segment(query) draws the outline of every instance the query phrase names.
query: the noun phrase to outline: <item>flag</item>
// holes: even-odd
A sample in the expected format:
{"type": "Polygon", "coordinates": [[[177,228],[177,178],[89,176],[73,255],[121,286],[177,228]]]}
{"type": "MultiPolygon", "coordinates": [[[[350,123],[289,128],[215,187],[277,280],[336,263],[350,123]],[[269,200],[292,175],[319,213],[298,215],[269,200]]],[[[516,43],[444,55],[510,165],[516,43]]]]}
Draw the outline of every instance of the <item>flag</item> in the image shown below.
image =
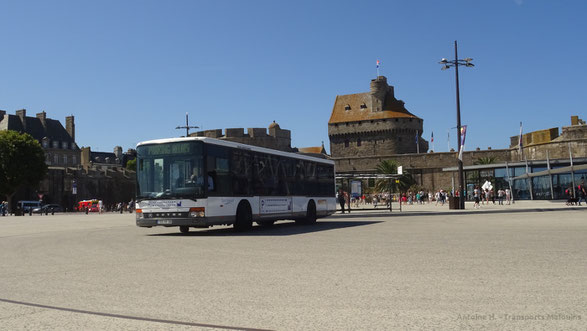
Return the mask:
{"type": "Polygon", "coordinates": [[[462,157],[464,148],[466,135],[467,127],[466,125],[462,126],[461,125],[461,130],[460,135],[461,133],[461,145],[459,148],[459,152],[458,157],[462,162],[462,157]]]}
{"type": "Polygon", "coordinates": [[[518,148],[520,155],[522,152],[523,145],[522,136],[522,122],[520,122],[519,140],[519,144],[518,148]]]}
{"type": "Polygon", "coordinates": [[[379,68],[380,66],[380,62],[378,59],[376,62],[376,67],[379,68]]]}
{"type": "Polygon", "coordinates": [[[433,144],[434,140],[434,136],[432,131],[431,133],[431,141],[433,144]]]}

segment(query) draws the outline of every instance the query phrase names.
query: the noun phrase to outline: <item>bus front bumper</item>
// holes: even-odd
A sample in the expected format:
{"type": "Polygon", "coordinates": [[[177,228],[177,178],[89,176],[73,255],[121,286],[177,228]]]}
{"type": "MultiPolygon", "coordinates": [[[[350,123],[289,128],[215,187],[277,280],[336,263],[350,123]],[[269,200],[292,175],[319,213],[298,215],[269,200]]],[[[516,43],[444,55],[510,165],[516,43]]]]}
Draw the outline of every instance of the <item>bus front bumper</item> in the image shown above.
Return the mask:
{"type": "Polygon", "coordinates": [[[229,225],[234,223],[234,217],[197,217],[193,218],[189,217],[176,217],[172,218],[162,217],[142,217],[136,219],[136,225],[140,227],[144,227],[163,226],[167,227],[180,226],[196,227],[201,228],[206,228],[213,225],[229,225]]]}

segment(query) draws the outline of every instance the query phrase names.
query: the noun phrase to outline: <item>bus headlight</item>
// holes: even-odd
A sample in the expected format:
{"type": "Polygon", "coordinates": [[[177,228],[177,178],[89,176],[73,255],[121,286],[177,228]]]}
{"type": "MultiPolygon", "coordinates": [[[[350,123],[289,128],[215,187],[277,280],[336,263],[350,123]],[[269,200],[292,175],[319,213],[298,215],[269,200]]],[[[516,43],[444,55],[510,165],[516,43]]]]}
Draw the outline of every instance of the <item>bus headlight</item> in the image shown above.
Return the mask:
{"type": "Polygon", "coordinates": [[[136,209],[135,211],[136,215],[136,219],[143,219],[144,217],[143,212],[142,214],[142,209],[136,209]]]}
{"type": "Polygon", "coordinates": [[[195,218],[198,217],[205,217],[205,208],[203,207],[191,207],[189,211],[189,217],[195,218]]]}

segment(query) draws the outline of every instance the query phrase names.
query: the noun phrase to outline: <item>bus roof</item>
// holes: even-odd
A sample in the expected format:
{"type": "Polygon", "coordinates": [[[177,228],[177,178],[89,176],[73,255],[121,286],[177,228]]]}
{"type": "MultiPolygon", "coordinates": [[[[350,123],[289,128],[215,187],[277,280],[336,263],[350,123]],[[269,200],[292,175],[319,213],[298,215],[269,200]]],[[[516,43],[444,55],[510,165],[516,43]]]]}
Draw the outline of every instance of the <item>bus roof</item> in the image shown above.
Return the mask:
{"type": "Polygon", "coordinates": [[[162,144],[178,142],[195,141],[201,141],[205,143],[253,151],[276,155],[300,159],[303,159],[316,162],[331,164],[333,165],[335,161],[300,154],[281,151],[267,148],[250,145],[212,138],[206,137],[181,137],[179,138],[170,138],[158,139],[140,142],[137,145],[137,147],[145,145],[158,144],[162,144]]]}

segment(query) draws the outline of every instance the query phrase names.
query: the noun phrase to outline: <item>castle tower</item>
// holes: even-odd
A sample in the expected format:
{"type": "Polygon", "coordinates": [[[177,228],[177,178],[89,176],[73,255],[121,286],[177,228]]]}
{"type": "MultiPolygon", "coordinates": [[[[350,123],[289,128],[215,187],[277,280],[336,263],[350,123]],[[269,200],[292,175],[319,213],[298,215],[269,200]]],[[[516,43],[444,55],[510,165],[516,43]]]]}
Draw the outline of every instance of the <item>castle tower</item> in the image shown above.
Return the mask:
{"type": "Polygon", "coordinates": [[[332,158],[348,158],[366,156],[388,156],[396,154],[402,154],[417,153],[418,149],[420,153],[426,153],[428,149],[428,142],[422,138],[423,126],[423,120],[409,112],[405,107],[403,101],[395,98],[393,86],[388,85],[386,77],[380,76],[370,82],[370,92],[337,96],[328,125],[328,132],[330,140],[332,158]]]}

